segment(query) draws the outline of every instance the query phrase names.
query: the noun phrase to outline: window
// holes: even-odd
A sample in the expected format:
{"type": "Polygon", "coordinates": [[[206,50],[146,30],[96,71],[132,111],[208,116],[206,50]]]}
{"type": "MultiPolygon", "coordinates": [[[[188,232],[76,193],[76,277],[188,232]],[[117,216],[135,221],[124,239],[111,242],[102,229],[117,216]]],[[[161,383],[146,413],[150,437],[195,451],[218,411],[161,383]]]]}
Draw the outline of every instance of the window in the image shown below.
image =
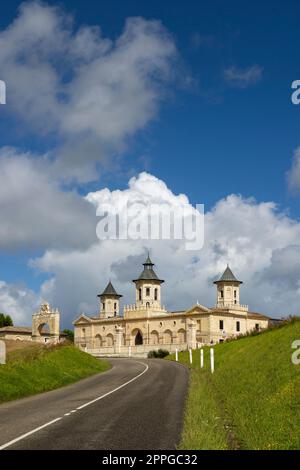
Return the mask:
{"type": "Polygon", "coordinates": [[[146,296],[150,296],[150,289],[148,286],[146,289],[146,296]]]}
{"type": "Polygon", "coordinates": [[[105,303],[104,301],[102,305],[103,309],[104,311],[105,309],[105,303]]]}
{"type": "Polygon", "coordinates": [[[143,289],[139,288],[139,299],[141,302],[142,298],[142,290],[143,289]]]}
{"type": "Polygon", "coordinates": [[[114,306],[114,310],[118,309],[117,308],[117,303],[115,301],[114,306]]]}
{"type": "Polygon", "coordinates": [[[257,322],[255,325],[255,330],[258,331],[260,330],[260,326],[257,322]]]}
{"type": "Polygon", "coordinates": [[[222,330],[224,329],[224,321],[223,320],[219,320],[219,329],[222,330]]]}
{"type": "Polygon", "coordinates": [[[238,320],[236,323],[236,331],[239,332],[240,332],[240,323],[238,320]]]}
{"type": "Polygon", "coordinates": [[[237,292],[238,291],[234,290],[234,298],[238,297],[237,296],[237,292]]]}
{"type": "Polygon", "coordinates": [[[158,299],[158,290],[159,289],[155,288],[154,293],[154,297],[157,302],[158,299]]]}
{"type": "Polygon", "coordinates": [[[223,298],[224,297],[224,293],[222,289],[220,292],[220,297],[223,298]]]}

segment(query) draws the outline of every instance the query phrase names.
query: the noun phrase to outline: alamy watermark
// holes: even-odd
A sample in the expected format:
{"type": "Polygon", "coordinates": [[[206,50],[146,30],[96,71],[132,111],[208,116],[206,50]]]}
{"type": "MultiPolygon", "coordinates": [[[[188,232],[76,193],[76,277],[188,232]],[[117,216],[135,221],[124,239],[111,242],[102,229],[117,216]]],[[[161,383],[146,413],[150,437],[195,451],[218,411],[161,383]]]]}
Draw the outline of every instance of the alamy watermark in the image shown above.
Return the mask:
{"type": "Polygon", "coordinates": [[[184,240],[186,250],[198,250],[202,248],[204,243],[204,204],[197,204],[195,208],[188,204],[181,204],[177,206],[171,206],[168,204],[152,204],[138,202],[125,204],[120,202],[120,204],[111,204],[107,203],[101,204],[97,210],[97,215],[102,219],[98,222],[96,231],[97,235],[100,240],[114,240],[118,239],[123,240],[184,240]]]}
{"type": "Polygon", "coordinates": [[[6,83],[2,80],[0,80],[0,104],[6,104],[6,83]]]}
{"type": "Polygon", "coordinates": [[[295,350],[292,355],[291,359],[293,364],[296,365],[300,365],[300,340],[294,340],[291,346],[293,350],[294,348],[295,350]]]}

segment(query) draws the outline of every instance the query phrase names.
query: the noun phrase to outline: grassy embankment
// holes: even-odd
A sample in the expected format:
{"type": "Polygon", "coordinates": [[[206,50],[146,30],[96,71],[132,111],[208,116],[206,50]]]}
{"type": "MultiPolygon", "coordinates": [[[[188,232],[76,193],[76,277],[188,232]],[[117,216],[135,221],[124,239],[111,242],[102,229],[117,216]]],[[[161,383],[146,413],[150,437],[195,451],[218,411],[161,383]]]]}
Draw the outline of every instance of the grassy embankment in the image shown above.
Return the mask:
{"type": "Polygon", "coordinates": [[[47,391],[64,386],[94,374],[108,370],[110,366],[108,362],[104,360],[99,360],[79,350],[72,345],[62,345],[51,347],[46,347],[41,345],[30,343],[22,345],[19,343],[18,347],[14,347],[11,341],[7,343],[7,365],[0,365],[0,403],[6,401],[20,398],[38,393],[47,391]]]}
{"type": "MultiPolygon", "coordinates": [[[[205,348],[205,368],[200,370],[200,351],[194,351],[189,394],[186,407],[184,430],[180,447],[181,449],[300,449],[300,365],[292,365],[291,356],[294,351],[291,347],[293,341],[300,338],[300,318],[280,328],[273,329],[256,336],[251,336],[215,346],[215,373],[211,374],[209,368],[209,348],[205,348]]],[[[179,361],[188,365],[188,352],[179,354],[179,361]]]]}

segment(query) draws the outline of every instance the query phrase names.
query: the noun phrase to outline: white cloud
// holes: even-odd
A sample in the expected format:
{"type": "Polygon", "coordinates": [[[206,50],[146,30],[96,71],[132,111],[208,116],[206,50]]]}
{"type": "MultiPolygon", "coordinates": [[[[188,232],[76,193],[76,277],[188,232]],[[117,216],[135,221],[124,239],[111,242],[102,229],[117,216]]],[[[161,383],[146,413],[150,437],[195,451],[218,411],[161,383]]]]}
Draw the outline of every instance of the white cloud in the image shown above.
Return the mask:
{"type": "Polygon", "coordinates": [[[292,191],[298,190],[300,187],[300,147],[298,147],[295,151],[293,157],[293,159],[291,167],[287,173],[287,178],[289,189],[292,191]]]}
{"type": "Polygon", "coordinates": [[[261,80],[263,72],[263,68],[257,65],[255,65],[248,67],[244,68],[240,68],[235,66],[232,66],[224,70],[224,75],[225,81],[234,87],[239,88],[247,88],[251,86],[256,84],[257,82],[261,80]]]}
{"type": "Polygon", "coordinates": [[[24,286],[9,284],[3,281],[0,281],[0,312],[9,315],[13,318],[14,324],[18,326],[26,326],[31,324],[31,316],[36,309],[40,301],[39,297],[35,293],[24,286]]]}
{"type": "Polygon", "coordinates": [[[167,89],[164,85],[175,77],[176,73],[173,66],[177,56],[175,44],[171,36],[159,21],[148,21],[140,17],[127,19],[123,31],[115,41],[102,37],[100,28],[96,26],[85,26],[75,29],[73,18],[61,9],[38,2],[21,3],[18,17],[5,29],[0,32],[0,69],[8,88],[7,109],[23,120],[23,124],[43,135],[53,132],[58,136],[58,144],[52,155],[56,160],[55,171],[60,177],[75,178],[81,181],[97,179],[96,163],[103,162],[117,154],[127,145],[128,138],[147,125],[156,115],[160,102],[165,97],[167,89]]]}
{"type": "MultiPolygon", "coordinates": [[[[300,291],[298,280],[300,276],[299,260],[300,246],[300,224],[278,210],[274,202],[262,203],[236,195],[231,195],[217,203],[213,209],[206,214],[205,223],[205,244],[203,249],[198,252],[186,251],[184,242],[176,240],[162,241],[154,241],[112,240],[95,243],[85,250],[47,250],[43,256],[32,261],[32,266],[44,272],[53,273],[53,278],[43,286],[42,296],[49,299],[52,303],[61,307],[66,321],[70,321],[82,310],[89,314],[98,314],[97,295],[104,287],[110,276],[115,286],[124,296],[124,303],[134,303],[134,286],[130,281],[138,275],[149,247],[158,273],[166,282],[163,286],[163,300],[169,309],[187,308],[197,301],[206,305],[213,305],[215,301],[215,289],[212,282],[224,269],[228,261],[237,276],[244,281],[241,301],[249,304],[251,309],[278,316],[299,312],[300,291]],[[285,270],[280,271],[281,264],[285,270]]],[[[188,202],[186,195],[175,195],[164,182],[145,172],[131,180],[128,189],[111,191],[107,188],[94,193],[90,193],[87,197],[96,207],[107,202],[124,205],[129,200],[137,202],[169,203],[174,209],[183,202],[188,202]]]]}
{"type": "Polygon", "coordinates": [[[55,248],[62,248],[71,249],[81,247],[88,247],[96,238],[96,219],[94,211],[90,204],[76,193],[70,191],[66,192],[62,191],[49,175],[47,165],[44,165],[41,159],[37,160],[33,158],[31,154],[18,153],[14,148],[1,148],[0,153],[0,211],[1,215],[0,234],[0,250],[17,250],[55,248]]]}

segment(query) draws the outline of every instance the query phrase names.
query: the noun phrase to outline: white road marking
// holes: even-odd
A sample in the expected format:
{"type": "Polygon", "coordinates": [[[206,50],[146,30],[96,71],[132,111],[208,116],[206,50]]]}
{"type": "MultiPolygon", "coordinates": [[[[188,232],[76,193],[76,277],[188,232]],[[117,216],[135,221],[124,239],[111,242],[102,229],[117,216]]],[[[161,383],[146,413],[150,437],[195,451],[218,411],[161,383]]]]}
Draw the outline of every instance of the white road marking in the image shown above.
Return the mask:
{"type": "Polygon", "coordinates": [[[132,379],[118,387],[111,391],[83,405],[82,405],[76,409],[79,410],[80,410],[102,399],[119,390],[136,380],[140,377],[145,373],[147,372],[149,368],[147,364],[137,361],[135,362],[137,362],[145,366],[147,366],[146,367],[143,372],[138,375],[132,379]]]}
{"type": "Polygon", "coordinates": [[[59,417],[27,433],[5,444],[0,447],[0,450],[2,450],[9,446],[10,446],[19,441],[47,427],[62,419],[62,417],[59,417]]]}
{"type": "MultiPolygon", "coordinates": [[[[75,410],[73,410],[69,413],[67,413],[63,416],[67,416],[92,404],[106,397],[128,385],[136,380],[148,371],[149,367],[148,365],[142,362],[136,361],[136,362],[145,366],[145,369],[139,374],[130,380],[121,385],[107,393],[93,400],[82,405],[75,410]]],[[[61,420],[64,417],[59,417],[43,425],[36,428],[31,431],[24,434],[0,446],[0,450],[4,450],[5,448],[9,447],[18,442],[33,434],[38,432],[43,429],[61,420]]]]}

